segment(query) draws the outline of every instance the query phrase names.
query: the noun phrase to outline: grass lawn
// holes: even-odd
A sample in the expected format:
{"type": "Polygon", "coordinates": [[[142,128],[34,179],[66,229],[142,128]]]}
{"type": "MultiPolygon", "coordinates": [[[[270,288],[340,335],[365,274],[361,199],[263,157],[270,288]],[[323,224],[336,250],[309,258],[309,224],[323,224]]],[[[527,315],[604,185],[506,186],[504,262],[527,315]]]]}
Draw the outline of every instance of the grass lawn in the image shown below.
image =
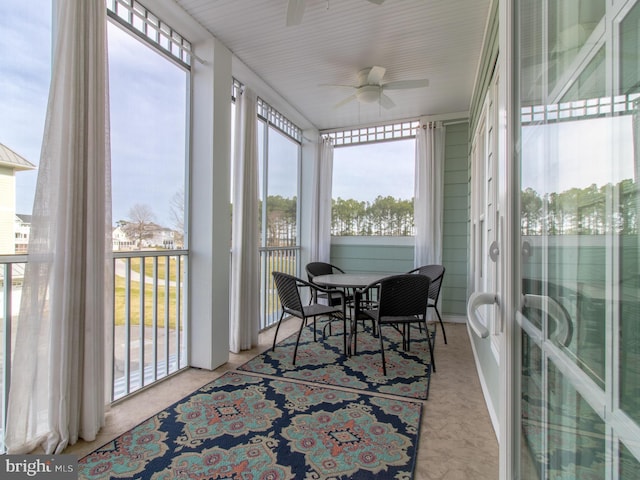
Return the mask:
{"type": "MultiPolygon", "coordinates": [[[[158,284],[155,301],[154,300],[154,287],[152,283],[144,283],[144,322],[145,326],[153,326],[154,303],[157,310],[157,321],[158,327],[165,327],[167,304],[167,290],[165,286],[166,262],[165,258],[159,258],[157,272],[158,284]]],[[[115,275],[115,293],[114,309],[115,325],[125,325],[126,281],[123,276],[115,275]]],[[[132,278],[129,291],[130,297],[129,302],[131,325],[139,325],[141,314],[141,286],[139,281],[132,278]]],[[[168,319],[170,328],[176,328],[176,286],[170,285],[168,295],[168,319]]],[[[154,258],[146,257],[145,262],[145,275],[147,279],[153,278],[154,268],[153,270],[154,258]]],[[[176,259],[172,258],[169,265],[170,273],[169,281],[175,283],[176,277],[176,259]]],[[[131,263],[131,271],[137,273],[141,271],[141,258],[132,258],[131,263]]],[[[182,317],[182,307],[180,313],[182,317]]]]}
{"type": "MultiPolygon", "coordinates": [[[[155,302],[153,283],[144,283],[144,324],[149,327],[153,326],[153,311],[155,303],[157,311],[157,321],[158,327],[164,327],[166,318],[166,302],[167,290],[164,285],[168,258],[169,278],[170,286],[168,294],[168,320],[170,329],[176,327],[176,287],[172,285],[176,283],[177,263],[176,258],[164,257],[136,257],[130,259],[132,276],[129,293],[130,325],[140,325],[141,284],[137,279],[141,271],[142,262],[144,258],[144,271],[146,279],[151,279],[155,277],[159,279],[155,302]],[[157,265],[153,268],[157,260],[157,265]]],[[[114,307],[115,325],[120,326],[125,325],[126,282],[124,276],[115,275],[115,298],[114,307]]],[[[274,270],[295,272],[295,257],[275,257],[269,256],[262,262],[262,268],[266,268],[270,272],[274,270]]],[[[267,295],[268,306],[266,310],[270,315],[280,310],[279,302],[277,295],[273,297],[267,295]]],[[[272,274],[268,273],[266,286],[267,292],[275,292],[272,274]]],[[[186,262],[182,262],[181,281],[184,280],[186,262]]],[[[182,317],[182,305],[180,305],[180,317],[182,317]]]]}

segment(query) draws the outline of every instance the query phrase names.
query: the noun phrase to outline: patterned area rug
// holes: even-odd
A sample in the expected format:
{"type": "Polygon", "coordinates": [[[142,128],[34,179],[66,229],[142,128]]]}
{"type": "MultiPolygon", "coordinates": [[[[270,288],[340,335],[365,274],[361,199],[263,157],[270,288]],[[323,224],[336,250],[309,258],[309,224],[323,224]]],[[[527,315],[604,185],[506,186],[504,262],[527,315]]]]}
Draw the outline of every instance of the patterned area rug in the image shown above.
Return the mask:
{"type": "MultiPolygon", "coordinates": [[[[357,354],[345,359],[343,352],[342,328],[336,324],[331,335],[323,339],[321,331],[317,334],[318,341],[314,343],[312,327],[305,328],[302,333],[296,358],[296,365],[292,364],[293,352],[295,345],[295,334],[277,344],[274,352],[270,349],[241,366],[240,370],[344,387],[372,392],[377,392],[427,400],[429,391],[431,369],[428,343],[423,329],[421,333],[417,327],[412,327],[410,351],[404,352],[401,347],[401,335],[388,325],[383,330],[387,376],[383,375],[379,338],[374,337],[369,329],[363,332],[359,331],[357,339],[358,343],[357,354]]],[[[436,335],[432,332],[433,341],[436,335]]]]}
{"type": "Polygon", "coordinates": [[[365,395],[324,387],[230,372],[133,428],[79,461],[79,478],[84,479],[272,479],[410,479],[414,472],[422,404],[418,402],[365,395]]]}

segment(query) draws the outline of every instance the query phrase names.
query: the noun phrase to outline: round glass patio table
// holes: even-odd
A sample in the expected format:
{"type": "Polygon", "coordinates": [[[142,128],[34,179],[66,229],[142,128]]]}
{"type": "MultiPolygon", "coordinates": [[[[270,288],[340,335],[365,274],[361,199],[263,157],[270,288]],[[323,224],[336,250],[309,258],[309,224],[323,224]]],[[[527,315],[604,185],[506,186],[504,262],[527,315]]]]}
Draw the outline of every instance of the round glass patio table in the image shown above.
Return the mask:
{"type": "Polygon", "coordinates": [[[352,288],[354,292],[354,312],[351,321],[348,344],[348,355],[351,355],[352,349],[352,340],[355,331],[357,319],[359,320],[360,304],[362,293],[359,289],[361,289],[382,279],[393,274],[385,273],[359,273],[355,274],[347,273],[339,273],[337,274],[330,274],[314,276],[312,282],[321,286],[339,288],[347,290],[352,288]]]}
{"type": "Polygon", "coordinates": [[[336,274],[330,274],[314,276],[312,282],[325,287],[348,288],[352,288],[356,289],[365,287],[370,284],[378,281],[390,275],[391,274],[375,273],[360,273],[356,274],[346,273],[340,273],[336,274]]]}

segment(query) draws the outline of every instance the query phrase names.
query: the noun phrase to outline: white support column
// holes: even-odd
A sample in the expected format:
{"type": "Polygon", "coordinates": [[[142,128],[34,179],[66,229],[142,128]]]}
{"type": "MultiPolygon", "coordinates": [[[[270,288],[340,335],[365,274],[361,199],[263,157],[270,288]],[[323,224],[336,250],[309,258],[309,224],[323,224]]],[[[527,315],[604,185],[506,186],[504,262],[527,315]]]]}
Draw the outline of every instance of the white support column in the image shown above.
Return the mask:
{"type": "Polygon", "coordinates": [[[194,59],[192,69],[193,93],[191,123],[191,147],[192,161],[191,172],[189,236],[190,260],[189,264],[190,320],[189,338],[191,366],[207,369],[213,369],[227,362],[229,357],[229,286],[231,229],[230,208],[230,184],[232,55],[229,50],[216,39],[210,38],[194,45],[194,50],[203,63],[194,59]]]}

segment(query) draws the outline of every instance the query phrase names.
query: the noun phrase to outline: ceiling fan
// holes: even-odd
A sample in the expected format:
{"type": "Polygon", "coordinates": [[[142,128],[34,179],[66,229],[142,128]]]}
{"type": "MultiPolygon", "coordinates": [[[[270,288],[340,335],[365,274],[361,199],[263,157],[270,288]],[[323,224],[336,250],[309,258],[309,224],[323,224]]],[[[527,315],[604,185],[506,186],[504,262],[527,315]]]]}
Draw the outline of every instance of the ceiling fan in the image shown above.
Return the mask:
{"type": "MultiPolygon", "coordinates": [[[[306,0],[289,0],[288,3],[286,19],[286,25],[289,26],[298,25],[301,23],[305,8],[306,4],[306,0]]],[[[386,0],[368,0],[369,2],[375,4],[380,5],[386,0]]]]}
{"type": "Polygon", "coordinates": [[[334,108],[339,108],[354,100],[364,103],[373,103],[377,102],[383,107],[387,109],[393,108],[395,105],[391,98],[384,93],[387,90],[394,90],[420,88],[428,86],[429,82],[427,79],[407,80],[382,83],[382,80],[386,71],[385,67],[373,66],[361,70],[358,74],[358,85],[324,85],[329,86],[347,87],[355,89],[354,93],[334,106],[334,108]]]}

